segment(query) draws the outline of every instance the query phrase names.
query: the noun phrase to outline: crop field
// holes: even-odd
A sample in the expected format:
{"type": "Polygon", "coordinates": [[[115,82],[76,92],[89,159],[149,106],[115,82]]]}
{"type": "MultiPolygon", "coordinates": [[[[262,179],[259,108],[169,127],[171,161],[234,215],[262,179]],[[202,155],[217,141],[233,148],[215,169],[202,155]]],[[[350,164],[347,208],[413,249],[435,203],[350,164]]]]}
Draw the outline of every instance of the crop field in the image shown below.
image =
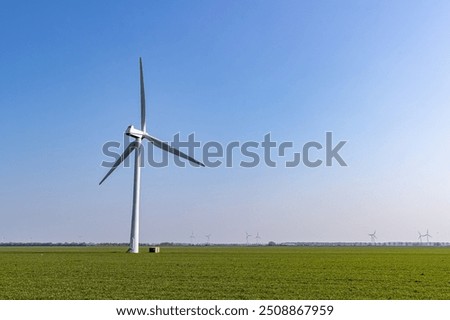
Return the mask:
{"type": "Polygon", "coordinates": [[[147,248],[141,248],[141,254],[125,254],[125,247],[0,247],[0,299],[300,299],[450,299],[450,248],[391,248],[369,247],[211,247],[163,247],[160,254],[149,254],[147,248]]]}

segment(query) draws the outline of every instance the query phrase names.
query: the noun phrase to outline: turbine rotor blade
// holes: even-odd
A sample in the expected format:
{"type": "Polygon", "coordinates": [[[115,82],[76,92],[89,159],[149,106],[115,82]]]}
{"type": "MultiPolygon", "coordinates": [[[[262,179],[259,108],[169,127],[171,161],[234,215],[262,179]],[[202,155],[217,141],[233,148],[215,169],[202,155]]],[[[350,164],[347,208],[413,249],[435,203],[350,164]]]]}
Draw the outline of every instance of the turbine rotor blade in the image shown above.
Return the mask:
{"type": "Polygon", "coordinates": [[[143,137],[148,140],[154,145],[159,148],[163,150],[185,159],[191,162],[200,166],[205,167],[205,165],[201,162],[191,157],[175,148],[172,147],[168,144],[162,141],[147,134],[146,133],[143,137]]]}
{"type": "Polygon", "coordinates": [[[144,80],[143,71],[142,58],[139,59],[140,67],[140,87],[141,107],[141,130],[145,132],[146,130],[146,112],[145,99],[144,80]]]}
{"type": "Polygon", "coordinates": [[[135,148],[139,147],[139,143],[135,141],[129,144],[122,154],[116,161],[109,171],[105,176],[100,182],[99,185],[101,185],[117,167],[126,159],[135,148]]]}

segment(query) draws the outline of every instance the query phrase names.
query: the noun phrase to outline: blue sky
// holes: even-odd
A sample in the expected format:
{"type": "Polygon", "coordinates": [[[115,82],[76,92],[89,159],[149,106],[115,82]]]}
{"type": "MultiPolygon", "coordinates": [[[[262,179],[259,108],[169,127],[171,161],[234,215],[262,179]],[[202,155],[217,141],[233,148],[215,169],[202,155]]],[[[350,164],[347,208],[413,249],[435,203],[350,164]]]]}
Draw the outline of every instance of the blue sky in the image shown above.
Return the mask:
{"type": "Polygon", "coordinates": [[[225,1],[66,1],[18,1],[3,3],[0,12],[0,132],[4,142],[0,166],[0,241],[128,241],[131,215],[132,168],[119,168],[100,188],[97,184],[108,170],[99,165],[107,158],[101,152],[105,141],[121,141],[127,125],[139,125],[139,89],[138,58],[143,57],[147,100],[147,126],[149,133],[167,141],[177,133],[186,138],[192,131],[202,142],[261,141],[268,131],[276,141],[292,141],[298,152],[307,141],[325,142],[325,132],[332,131],[335,139],[348,141],[341,154],[349,166],[278,168],[178,168],[174,166],[158,169],[147,166],[142,173],[141,242],[173,241],[188,242],[192,231],[197,235],[197,242],[207,241],[204,235],[211,233],[211,242],[245,242],[245,232],[260,233],[263,241],[367,241],[369,232],[376,230],[380,241],[416,241],[418,229],[423,233],[428,228],[435,241],[450,241],[450,125],[450,41],[450,4],[446,1],[225,1]]]}

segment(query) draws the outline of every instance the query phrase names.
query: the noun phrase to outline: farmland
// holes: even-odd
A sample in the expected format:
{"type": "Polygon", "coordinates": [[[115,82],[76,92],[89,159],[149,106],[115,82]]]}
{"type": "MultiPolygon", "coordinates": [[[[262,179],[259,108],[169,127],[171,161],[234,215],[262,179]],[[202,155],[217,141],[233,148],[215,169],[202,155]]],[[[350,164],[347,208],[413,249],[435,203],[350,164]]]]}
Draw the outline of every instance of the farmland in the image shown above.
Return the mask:
{"type": "Polygon", "coordinates": [[[163,247],[160,254],[149,254],[144,247],[139,254],[125,254],[124,247],[0,247],[0,299],[450,299],[450,248],[439,248],[313,247],[212,247],[163,247]]]}

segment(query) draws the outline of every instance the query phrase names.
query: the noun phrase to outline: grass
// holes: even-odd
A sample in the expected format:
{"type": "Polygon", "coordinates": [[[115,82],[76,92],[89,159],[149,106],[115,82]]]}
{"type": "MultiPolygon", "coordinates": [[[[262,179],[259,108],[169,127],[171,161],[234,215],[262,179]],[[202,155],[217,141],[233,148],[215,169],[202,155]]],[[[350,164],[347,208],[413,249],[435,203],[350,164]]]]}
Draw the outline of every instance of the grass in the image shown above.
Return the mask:
{"type": "Polygon", "coordinates": [[[369,247],[365,248],[279,247],[181,247],[161,248],[161,254],[150,254],[141,249],[141,254],[125,254],[125,248],[104,247],[63,248],[57,247],[2,247],[0,251],[0,299],[241,299],[450,299],[450,248],[389,248],[369,247]]]}

